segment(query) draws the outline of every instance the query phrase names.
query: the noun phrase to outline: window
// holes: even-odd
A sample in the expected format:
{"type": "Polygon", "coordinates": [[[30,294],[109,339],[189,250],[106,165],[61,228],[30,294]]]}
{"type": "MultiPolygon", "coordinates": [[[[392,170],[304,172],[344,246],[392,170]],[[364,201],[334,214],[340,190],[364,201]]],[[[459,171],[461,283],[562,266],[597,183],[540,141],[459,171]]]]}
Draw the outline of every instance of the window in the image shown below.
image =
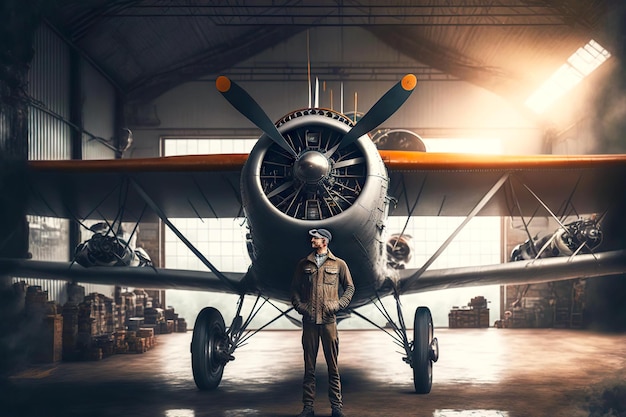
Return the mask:
{"type": "Polygon", "coordinates": [[[594,71],[612,55],[598,43],[591,39],[586,45],[580,48],[572,55],[568,59],[550,78],[543,83],[541,87],[530,96],[524,104],[538,114],[542,113],[549,108],[552,103],[572,89],[586,77],[594,71]]]}

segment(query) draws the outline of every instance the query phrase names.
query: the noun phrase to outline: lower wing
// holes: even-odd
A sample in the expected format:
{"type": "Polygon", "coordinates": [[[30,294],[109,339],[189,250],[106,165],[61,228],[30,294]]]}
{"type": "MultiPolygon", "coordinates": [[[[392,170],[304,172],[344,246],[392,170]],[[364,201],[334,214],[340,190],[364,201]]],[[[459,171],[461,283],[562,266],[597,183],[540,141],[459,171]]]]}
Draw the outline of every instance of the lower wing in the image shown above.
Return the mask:
{"type": "Polygon", "coordinates": [[[560,257],[512,262],[494,265],[428,270],[424,272],[414,269],[408,269],[399,271],[400,276],[398,286],[401,294],[406,294],[436,290],[470,286],[519,284],[544,282],[624,274],[626,273],[626,250],[600,252],[593,254],[581,254],[571,257],[560,257]]]}
{"type": "Polygon", "coordinates": [[[117,266],[107,267],[102,266],[86,268],[75,263],[42,261],[18,259],[0,259],[0,275],[28,278],[36,278],[91,283],[96,284],[165,289],[178,289],[232,293],[240,293],[245,292],[245,273],[223,273],[230,283],[220,278],[213,273],[208,271],[181,270],[145,267],[121,267],[117,266]]]}

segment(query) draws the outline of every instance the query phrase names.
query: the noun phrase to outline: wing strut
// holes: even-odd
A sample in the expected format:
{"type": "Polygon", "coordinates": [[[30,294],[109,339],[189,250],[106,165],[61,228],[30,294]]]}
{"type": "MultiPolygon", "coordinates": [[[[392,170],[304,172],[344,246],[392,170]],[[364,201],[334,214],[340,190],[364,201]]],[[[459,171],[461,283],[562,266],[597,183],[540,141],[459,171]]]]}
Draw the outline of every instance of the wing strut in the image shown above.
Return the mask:
{"type": "Polygon", "coordinates": [[[437,250],[414,275],[415,280],[419,278],[441,254],[449,245],[452,241],[471,219],[476,216],[499,190],[508,179],[511,174],[507,172],[502,176],[477,204],[466,217],[465,219],[437,250]]]}
{"type": "MultiPolygon", "coordinates": [[[[541,205],[551,216],[566,233],[570,234],[567,228],[562,222],[556,215],[541,199],[533,190],[524,183],[521,183],[524,187],[541,205]]],[[[556,237],[554,234],[544,245],[540,250],[535,259],[537,259],[544,251],[548,246],[556,237]]],[[[593,256],[596,257],[596,256],[592,249],[588,247],[586,242],[582,242],[581,246],[570,256],[570,260],[583,248],[581,247],[587,246],[593,256]]],[[[576,186],[579,184],[577,182],[576,186]]]]}
{"type": "Polygon", "coordinates": [[[404,234],[415,209],[420,199],[425,185],[428,178],[428,173],[423,180],[419,191],[412,206],[409,208],[408,192],[406,188],[405,180],[404,179],[404,175],[402,175],[402,183],[403,193],[405,197],[405,201],[408,211],[407,218],[399,237],[395,240],[392,250],[395,250],[397,245],[401,238],[404,234]]]}
{"type": "Polygon", "coordinates": [[[229,279],[216,268],[172,223],[171,223],[165,214],[156,204],[136,181],[131,178],[130,180],[133,186],[146,203],[176,235],[198,258],[201,262],[211,270],[219,279],[236,293],[241,294],[242,292],[236,285],[234,282],[229,279]]]}
{"type": "MultiPolygon", "coordinates": [[[[533,238],[529,230],[529,226],[531,221],[533,220],[538,208],[535,211],[528,222],[526,220],[523,214],[519,200],[515,191],[515,186],[514,188],[510,182],[510,190],[517,209],[520,215],[521,220],[523,224],[525,232],[527,236],[529,242],[533,242],[533,238]]],[[[531,251],[534,256],[538,256],[535,245],[530,245],[531,251]]],[[[510,211],[511,217],[513,217],[512,209],[510,211]]]]}

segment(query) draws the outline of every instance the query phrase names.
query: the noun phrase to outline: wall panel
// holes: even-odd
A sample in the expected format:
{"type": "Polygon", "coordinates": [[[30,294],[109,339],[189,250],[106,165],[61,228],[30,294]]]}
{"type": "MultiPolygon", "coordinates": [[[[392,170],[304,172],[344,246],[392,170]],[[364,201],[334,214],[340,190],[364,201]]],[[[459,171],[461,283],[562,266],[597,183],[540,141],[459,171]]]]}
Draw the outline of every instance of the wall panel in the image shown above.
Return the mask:
{"type": "Polygon", "coordinates": [[[32,100],[32,104],[30,109],[29,138],[29,159],[33,160],[56,159],[70,159],[70,139],[71,127],[62,120],[69,120],[70,104],[69,96],[70,84],[69,74],[70,66],[70,49],[57,35],[44,25],[37,31],[34,42],[35,53],[29,73],[29,87],[28,92],[32,100]]]}
{"type": "Polygon", "coordinates": [[[83,107],[82,112],[84,130],[90,134],[83,134],[83,159],[111,159],[115,157],[115,152],[100,141],[93,138],[95,136],[108,143],[109,146],[113,146],[115,133],[115,106],[116,94],[114,89],[111,85],[103,76],[87,63],[83,61],[81,66],[82,72],[83,107]]]}
{"type": "MultiPolygon", "coordinates": [[[[46,25],[42,25],[36,33],[33,47],[35,51],[28,77],[28,93],[30,97],[29,120],[29,160],[62,160],[71,158],[71,138],[72,130],[78,128],[70,123],[71,96],[70,61],[72,51],[70,46],[46,25]]],[[[90,114],[86,121],[85,130],[92,129],[100,136],[110,138],[114,129],[115,99],[113,88],[104,81],[89,64],[82,64],[81,86],[83,93],[90,98],[83,101],[88,104],[82,110],[90,114]]],[[[45,260],[66,261],[70,259],[69,235],[69,220],[36,216],[28,216],[29,226],[29,250],[35,260],[45,260]]],[[[48,298],[62,304],[66,302],[66,282],[38,279],[24,279],[17,277],[13,281],[25,281],[30,285],[41,286],[43,290],[48,291],[48,298]]],[[[100,144],[85,141],[85,154],[90,157],[110,158],[114,156],[112,151],[100,144]]],[[[111,286],[86,285],[86,293],[97,291],[110,296],[113,291],[111,286]]]]}

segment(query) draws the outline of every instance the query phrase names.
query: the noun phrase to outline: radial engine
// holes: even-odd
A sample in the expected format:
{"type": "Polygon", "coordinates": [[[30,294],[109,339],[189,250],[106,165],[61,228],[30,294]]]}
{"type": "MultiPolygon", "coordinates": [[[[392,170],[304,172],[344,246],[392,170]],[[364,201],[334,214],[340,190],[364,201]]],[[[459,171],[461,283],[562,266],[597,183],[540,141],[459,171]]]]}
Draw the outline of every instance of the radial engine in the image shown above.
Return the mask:
{"type": "Polygon", "coordinates": [[[134,248],[125,237],[121,228],[118,234],[114,233],[106,223],[97,223],[88,229],[93,233],[91,238],[79,244],[75,251],[75,261],[82,266],[86,267],[99,266],[152,266],[151,258],[143,248],[134,248]]]}
{"type": "Polygon", "coordinates": [[[516,246],[512,252],[510,261],[528,260],[538,258],[542,258],[562,256],[569,256],[579,253],[590,253],[602,244],[603,234],[599,224],[595,216],[571,222],[556,230],[553,234],[541,237],[536,236],[532,241],[528,240],[521,244],[516,246]]]}

